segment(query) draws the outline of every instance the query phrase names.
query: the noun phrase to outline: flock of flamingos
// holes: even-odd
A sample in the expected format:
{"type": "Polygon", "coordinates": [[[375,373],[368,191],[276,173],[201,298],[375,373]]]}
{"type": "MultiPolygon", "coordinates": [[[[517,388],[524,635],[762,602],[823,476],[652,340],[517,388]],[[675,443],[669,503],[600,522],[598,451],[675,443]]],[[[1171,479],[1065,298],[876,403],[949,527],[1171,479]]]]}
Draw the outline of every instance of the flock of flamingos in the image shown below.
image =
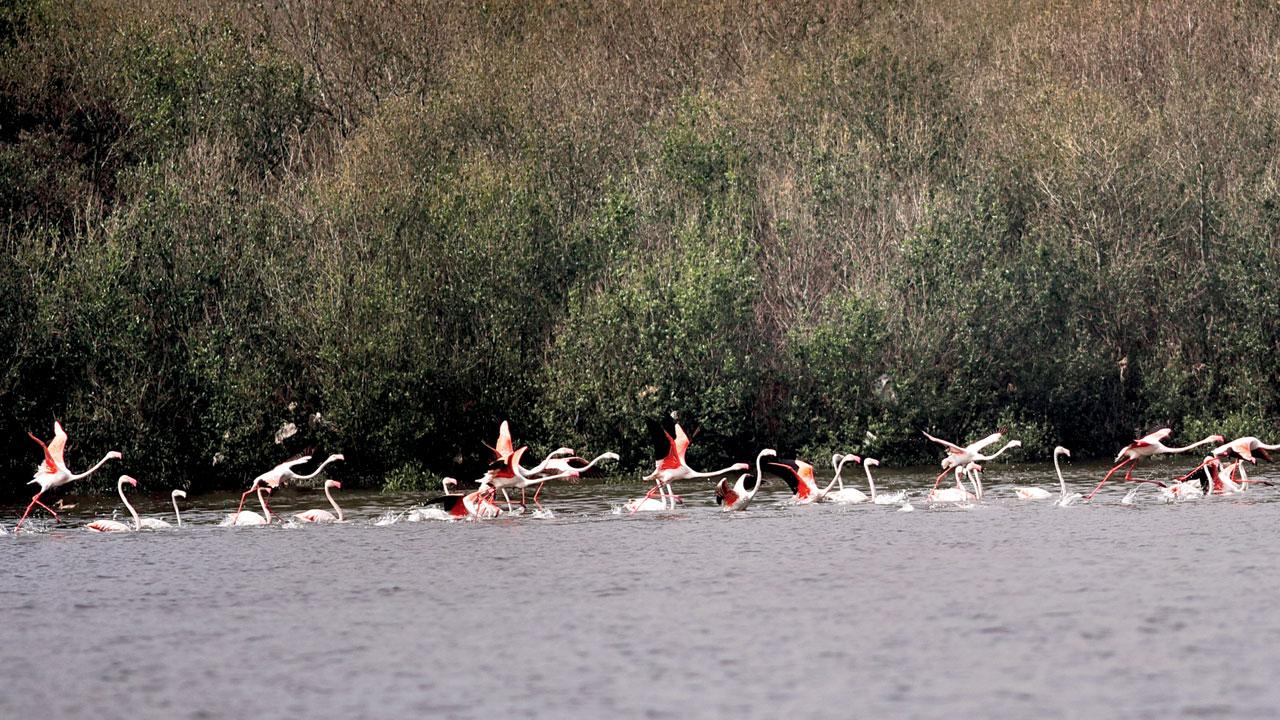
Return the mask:
{"type": "MultiPolygon", "coordinates": [[[[778,458],[775,450],[764,449],[755,457],[755,474],[747,462],[708,472],[694,471],[685,460],[691,437],[672,418],[649,422],[655,450],[655,470],[644,478],[654,484],[645,496],[630,500],[614,510],[620,513],[673,510],[683,500],[672,491],[672,482],[720,476],[714,498],[724,511],[743,511],[752,503],[765,472],[781,478],[792,490],[794,505],[821,502],[897,505],[902,512],[914,509],[905,491],[878,492],[870,469],[880,462],[848,453],[832,456],[833,478],[824,488],[816,481],[814,465],[802,460],[778,458]],[[845,485],[841,473],[849,462],[863,465],[869,493],[845,485]]],[[[1266,445],[1254,436],[1228,442],[1219,434],[1179,448],[1164,445],[1172,431],[1166,427],[1136,440],[1119,451],[1115,464],[1087,496],[1068,492],[1058,463],[1060,455],[1071,455],[1065,447],[1054,448],[1054,463],[1060,485],[1055,505],[1088,502],[1119,469],[1126,468],[1124,481],[1138,483],[1121,502],[1131,504],[1138,489],[1152,486],[1165,503],[1242,492],[1257,481],[1248,479],[1244,463],[1271,458],[1268,451],[1280,449],[1280,445],[1266,445]],[[1133,480],[1133,470],[1142,460],[1159,454],[1176,454],[1211,445],[1216,446],[1188,473],[1171,481],[1133,480]]],[[[615,453],[604,453],[588,462],[569,448],[558,448],[533,467],[520,465],[528,446],[514,447],[508,423],[503,422],[492,450],[494,459],[473,492],[449,492],[456,479],[444,478],[444,494],[397,516],[385,516],[378,524],[407,520],[471,518],[482,520],[525,510],[527,489],[534,488],[533,503],[543,512],[539,498],[544,482],[576,479],[602,462],[620,459],[615,453]],[[513,506],[508,490],[521,490],[519,508],[513,506]]],[[[329,463],[345,459],[334,453],[305,476],[294,471],[312,459],[309,455],[291,459],[257,477],[240,498],[240,506],[218,524],[225,526],[269,525],[276,517],[286,524],[344,522],[344,514],[331,492],[342,487],[338,481],[326,479],[323,490],[334,512],[318,508],[283,518],[272,512],[266,498],[279,485],[318,476],[329,463]],[[255,493],[262,512],[244,509],[245,500],[255,493]]],[[[926,437],[946,450],[934,487],[923,498],[930,503],[972,504],[983,499],[982,463],[1022,444],[1011,439],[989,456],[983,453],[1004,438],[999,431],[964,447],[925,433],[926,437]],[[948,473],[954,476],[955,486],[939,487],[948,473]]],[[[94,473],[110,460],[123,458],[120,452],[112,451],[84,473],[72,473],[63,459],[68,437],[59,422],[54,422],[54,437],[48,444],[28,433],[43,448],[44,458],[30,483],[40,486],[12,532],[16,535],[37,505],[58,520],[58,514],[40,499],[48,492],[94,473]]],[[[84,526],[93,532],[126,532],[171,527],[164,519],[140,518],[123,491],[125,486],[137,487],[136,479],[122,474],[116,487],[132,523],[100,518],[84,526]]],[[[1051,491],[1037,487],[1014,487],[1016,496],[1025,500],[1053,499],[1051,491]]],[[[182,490],[172,491],[176,524],[183,525],[177,499],[186,497],[182,490]]]]}

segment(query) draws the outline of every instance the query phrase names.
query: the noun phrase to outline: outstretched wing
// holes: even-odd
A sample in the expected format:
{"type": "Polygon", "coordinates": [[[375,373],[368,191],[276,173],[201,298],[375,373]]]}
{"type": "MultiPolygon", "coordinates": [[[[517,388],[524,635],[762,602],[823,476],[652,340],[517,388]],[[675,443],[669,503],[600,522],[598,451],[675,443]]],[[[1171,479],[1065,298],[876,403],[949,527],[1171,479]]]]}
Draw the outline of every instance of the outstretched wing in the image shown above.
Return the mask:
{"type": "Polygon", "coordinates": [[[49,444],[47,450],[48,454],[58,463],[65,464],[64,453],[68,437],[60,423],[61,422],[55,421],[54,426],[54,438],[49,444]]]}
{"type": "Polygon", "coordinates": [[[926,432],[922,431],[922,434],[928,439],[945,447],[950,454],[962,454],[964,449],[957,445],[948,441],[935,437],[926,432]]]}
{"type": "Polygon", "coordinates": [[[973,443],[966,448],[969,452],[978,453],[984,448],[997,442],[1003,437],[1003,433],[997,432],[986,437],[979,441],[973,443]]]}
{"type": "Polygon", "coordinates": [[[42,447],[44,455],[44,463],[40,466],[43,472],[51,474],[57,473],[57,467],[47,445],[32,433],[28,432],[29,437],[42,447]]]}
{"type": "Polygon", "coordinates": [[[780,459],[778,460],[765,463],[764,467],[772,474],[782,479],[790,488],[793,493],[798,493],[801,481],[799,473],[800,466],[796,460],[790,459],[780,459]]]}
{"type": "MultiPolygon", "coordinates": [[[[659,469],[673,469],[680,466],[681,454],[677,449],[677,442],[676,435],[683,436],[683,431],[669,418],[664,418],[663,422],[647,420],[648,425],[654,450],[654,458],[658,465],[659,469]]],[[[687,447],[687,436],[684,441],[687,447]]]]}

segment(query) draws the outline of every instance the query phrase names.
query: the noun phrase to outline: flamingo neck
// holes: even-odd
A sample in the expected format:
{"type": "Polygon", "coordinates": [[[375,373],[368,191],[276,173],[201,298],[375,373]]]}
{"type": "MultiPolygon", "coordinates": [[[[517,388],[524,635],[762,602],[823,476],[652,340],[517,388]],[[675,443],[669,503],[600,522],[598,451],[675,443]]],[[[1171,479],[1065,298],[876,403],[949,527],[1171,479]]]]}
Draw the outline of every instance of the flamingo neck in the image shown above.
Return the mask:
{"type": "Polygon", "coordinates": [[[112,457],[109,453],[96,464],[84,472],[79,474],[71,474],[69,477],[69,481],[73,481],[81,479],[90,475],[103,466],[108,460],[112,459],[112,457]]]}
{"type": "Polygon", "coordinates": [[[257,494],[263,513],[264,518],[269,524],[271,520],[271,514],[265,501],[263,494],[263,486],[258,486],[256,495],[257,494]]]}
{"type": "Polygon", "coordinates": [[[1181,453],[1205,445],[1211,444],[1217,442],[1216,438],[1212,437],[1209,437],[1197,442],[1185,446],[1173,448],[1161,445],[1163,453],[1172,454],[1181,453]]]}
{"type": "Polygon", "coordinates": [[[873,503],[875,500],[877,491],[871,471],[870,466],[866,465],[864,460],[864,469],[867,479],[870,491],[870,498],[873,503]]]}
{"type": "Polygon", "coordinates": [[[975,454],[975,459],[990,460],[995,459],[1008,449],[1011,447],[1016,447],[1021,445],[1016,441],[1009,441],[995,453],[989,456],[982,456],[975,454]]]}
{"type": "Polygon", "coordinates": [[[726,474],[741,468],[738,466],[730,466],[730,467],[708,472],[700,472],[692,471],[685,477],[687,479],[711,477],[726,474]]]}
{"type": "Polygon", "coordinates": [[[331,505],[334,509],[337,515],[338,522],[343,522],[344,518],[342,510],[331,495],[331,488],[327,484],[325,488],[325,493],[331,505]]]}
{"type": "Polygon", "coordinates": [[[1053,457],[1056,472],[1060,485],[1060,500],[1065,500],[1066,494],[1065,480],[1060,469],[1059,456],[1056,452],[1053,457]]]}
{"type": "Polygon", "coordinates": [[[176,522],[177,527],[182,527],[182,521],[179,509],[177,502],[177,496],[172,496],[171,498],[173,506],[175,512],[176,522]]]}
{"type": "Polygon", "coordinates": [[[337,459],[335,456],[329,456],[310,474],[303,476],[295,476],[300,480],[307,480],[313,478],[323,471],[326,466],[337,459]]]}
{"type": "Polygon", "coordinates": [[[119,480],[118,485],[118,494],[126,508],[129,512],[133,520],[135,531],[140,530],[140,520],[138,514],[128,500],[123,490],[124,482],[119,480]]]}

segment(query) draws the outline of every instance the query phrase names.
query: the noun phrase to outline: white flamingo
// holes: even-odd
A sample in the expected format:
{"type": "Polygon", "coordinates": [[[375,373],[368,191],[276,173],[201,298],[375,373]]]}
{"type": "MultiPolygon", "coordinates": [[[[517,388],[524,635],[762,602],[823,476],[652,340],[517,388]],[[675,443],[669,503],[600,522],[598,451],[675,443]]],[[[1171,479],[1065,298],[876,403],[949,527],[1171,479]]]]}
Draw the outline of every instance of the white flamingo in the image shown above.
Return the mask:
{"type": "MultiPolygon", "coordinates": [[[[157,518],[142,518],[140,522],[143,529],[161,529],[170,528],[171,526],[168,522],[157,518]]],[[[177,502],[178,497],[185,498],[187,494],[182,490],[176,489],[171,492],[171,499],[175,514],[176,522],[178,527],[182,527],[182,522],[177,502]]]]}
{"type": "Polygon", "coordinates": [[[824,500],[840,504],[859,504],[867,501],[869,497],[855,487],[845,488],[842,479],[842,471],[845,464],[850,461],[861,462],[859,456],[852,454],[843,454],[837,453],[832,456],[832,465],[835,472],[834,481],[837,487],[826,494],[824,500]]]}
{"type": "Polygon", "coordinates": [[[899,505],[910,506],[906,502],[907,494],[905,490],[885,493],[878,493],[876,489],[875,482],[870,469],[873,466],[877,466],[881,463],[876,459],[872,458],[865,458],[862,463],[866,474],[871,494],[871,502],[878,505],[899,505]]]}
{"type": "MultiPolygon", "coordinates": [[[[768,464],[771,472],[784,480],[795,494],[790,502],[797,505],[810,504],[823,501],[837,484],[838,478],[834,478],[823,489],[817,486],[814,467],[806,461],[795,459],[779,459],[768,464]]],[[[862,459],[853,454],[849,459],[860,463],[862,459]]]]}
{"type": "Polygon", "coordinates": [[[265,472],[254,479],[249,490],[242,494],[236,513],[237,514],[242,510],[248,495],[254,492],[259,485],[264,485],[271,489],[300,480],[304,481],[312,479],[321,473],[327,465],[333,462],[346,460],[342,454],[331,454],[312,472],[306,475],[300,475],[294,472],[293,468],[306,463],[312,459],[311,455],[300,456],[286,461],[265,472]]]}
{"type": "Polygon", "coordinates": [[[88,523],[85,527],[92,532],[105,533],[116,533],[137,531],[142,527],[137,513],[124,494],[123,488],[125,484],[136,487],[137,480],[127,475],[121,475],[117,484],[118,495],[133,519],[133,526],[111,519],[99,519],[88,523]]]}
{"type": "Polygon", "coordinates": [[[227,516],[218,524],[223,527],[236,526],[261,526],[269,524],[271,514],[263,495],[264,491],[269,494],[272,490],[270,487],[255,481],[255,487],[251,488],[250,492],[256,492],[263,514],[250,510],[239,510],[227,516]]]}
{"type": "MultiPolygon", "coordinates": [[[[1054,448],[1053,460],[1060,486],[1059,500],[1054,504],[1061,506],[1067,506],[1079,500],[1082,496],[1075,492],[1069,497],[1066,491],[1065,482],[1060,469],[1059,460],[1060,455],[1070,456],[1070,451],[1064,447],[1058,446],[1054,448]]],[[[1052,497],[1050,492],[1040,487],[1014,487],[1013,489],[1017,497],[1024,500],[1039,500],[1048,499],[1052,497]]]]}
{"type": "Polygon", "coordinates": [[[293,518],[298,522],[307,523],[340,523],[345,522],[343,512],[330,493],[332,488],[341,489],[341,482],[330,479],[324,483],[324,492],[330,504],[334,510],[334,514],[325,509],[313,509],[294,514],[293,518]]]}
{"type": "Polygon", "coordinates": [[[756,475],[743,474],[731,486],[727,478],[722,478],[717,485],[715,495],[716,501],[725,512],[745,510],[757,493],[761,483],[762,473],[762,461],[764,457],[776,456],[776,451],[772,449],[763,449],[756,457],[756,475]]]}
{"type": "Polygon", "coordinates": [[[1007,450],[1021,446],[1021,442],[1016,440],[1009,441],[992,455],[984,455],[980,452],[985,448],[999,441],[1003,436],[1003,432],[996,432],[983,439],[962,447],[924,432],[926,438],[943,446],[948,451],[948,457],[944,458],[941,463],[942,471],[936,478],[934,488],[936,489],[941,480],[950,470],[976,462],[984,462],[994,459],[1002,454],[1007,450]]]}
{"type": "Polygon", "coordinates": [[[1256,437],[1246,436],[1237,439],[1214,448],[1211,452],[1212,456],[1217,458],[1230,457],[1240,460],[1245,460],[1255,464],[1257,460],[1255,453],[1268,462],[1272,461],[1269,451],[1280,450],[1280,444],[1270,445],[1263,443],[1256,437]]]}
{"type": "Polygon", "coordinates": [[[521,480],[519,485],[522,489],[522,506],[524,502],[524,491],[527,487],[536,483],[537,487],[533,499],[535,506],[541,509],[539,498],[544,482],[556,479],[568,479],[573,482],[600,463],[606,461],[617,461],[621,458],[616,453],[606,452],[594,458],[589,462],[569,450],[570,456],[564,458],[560,452],[568,448],[560,448],[533,469],[527,472],[527,478],[521,480]]]}
{"type": "Polygon", "coordinates": [[[73,474],[65,464],[64,453],[68,438],[60,423],[55,420],[54,427],[54,439],[47,445],[32,433],[27,434],[42,447],[44,454],[44,462],[37,469],[32,480],[26,484],[37,484],[41,488],[33,497],[13,531],[18,532],[34,506],[38,505],[53,515],[56,522],[59,518],[56,512],[40,501],[41,496],[50,490],[88,476],[96,471],[109,460],[123,458],[119,451],[109,451],[99,462],[83,473],[73,474]]]}
{"type": "Polygon", "coordinates": [[[1164,445],[1162,441],[1168,438],[1172,431],[1168,428],[1163,428],[1136,440],[1120,450],[1116,458],[1117,464],[1113,466],[1095,488],[1083,499],[1087,501],[1091,500],[1112,475],[1122,467],[1128,466],[1125,475],[1125,482],[1132,482],[1132,472],[1142,460],[1160,454],[1179,454],[1203,445],[1224,442],[1223,435],[1213,435],[1184,447],[1169,447],[1164,445]]]}

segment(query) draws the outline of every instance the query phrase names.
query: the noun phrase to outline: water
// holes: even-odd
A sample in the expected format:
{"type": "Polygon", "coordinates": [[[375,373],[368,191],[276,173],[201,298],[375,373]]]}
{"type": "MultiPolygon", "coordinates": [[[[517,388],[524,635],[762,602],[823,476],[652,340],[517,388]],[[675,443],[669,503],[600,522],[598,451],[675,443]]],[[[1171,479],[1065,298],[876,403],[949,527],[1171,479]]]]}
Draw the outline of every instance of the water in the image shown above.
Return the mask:
{"type": "MultiPolygon", "coordinates": [[[[188,529],[104,537],[66,526],[36,535],[0,537],[0,643],[0,718],[214,718],[251,713],[263,717],[781,717],[1200,717],[1272,716],[1280,698],[1271,670],[1280,658],[1280,620],[1267,609],[1280,588],[1273,554],[1280,490],[1258,486],[1241,496],[1178,504],[1119,505],[1124,485],[1105,491],[1093,505],[1062,508],[1014,500],[1006,482],[1055,484],[1051,469],[991,467],[987,499],[972,509],[918,507],[912,514],[879,505],[782,507],[780,483],[770,482],[747,513],[724,515],[710,503],[710,484],[684,484],[686,507],[669,514],[618,516],[609,509],[643,490],[641,483],[557,485],[546,493],[555,518],[372,525],[390,507],[408,507],[413,498],[339,492],[351,524],[295,528],[220,528],[210,525],[235,505],[229,496],[192,498],[188,529]]],[[[327,506],[318,490],[276,497],[278,512],[327,506]]],[[[891,489],[927,483],[925,471],[876,474],[891,489]]],[[[1083,492],[1104,468],[1077,464],[1068,477],[1083,492]]],[[[1145,474],[1169,476],[1177,464],[1155,462],[1145,474]]],[[[82,523],[96,510],[82,503],[67,520],[82,523]]],[[[160,516],[168,498],[145,501],[147,514],[160,516]]]]}

